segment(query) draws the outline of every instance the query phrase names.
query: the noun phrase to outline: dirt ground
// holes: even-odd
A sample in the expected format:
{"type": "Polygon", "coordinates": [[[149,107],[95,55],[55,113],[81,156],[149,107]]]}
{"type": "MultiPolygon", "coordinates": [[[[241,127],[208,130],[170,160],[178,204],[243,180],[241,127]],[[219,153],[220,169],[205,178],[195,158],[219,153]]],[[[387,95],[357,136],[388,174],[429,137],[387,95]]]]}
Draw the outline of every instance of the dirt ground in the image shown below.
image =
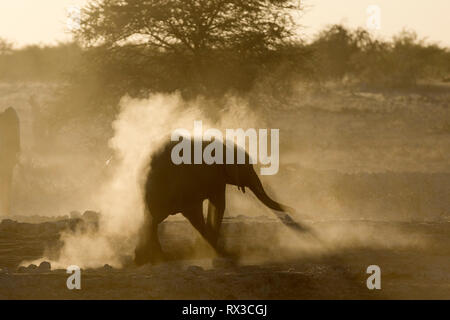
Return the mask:
{"type": "MultiPolygon", "coordinates": [[[[51,140],[45,134],[35,135],[34,130],[46,133],[49,128],[44,119],[56,85],[2,83],[0,87],[0,109],[12,105],[18,110],[22,125],[23,149],[21,163],[17,169],[11,220],[4,220],[0,225],[0,299],[353,299],[450,299],[450,86],[436,91],[394,93],[357,91],[333,87],[319,91],[299,86],[291,96],[276,100],[268,90],[262,90],[251,99],[247,110],[246,103],[240,106],[234,127],[280,128],[280,171],[276,176],[262,178],[271,195],[302,213],[292,218],[309,222],[321,238],[320,245],[307,237],[294,238],[284,226],[271,219],[260,203],[234,190],[227,191],[227,208],[222,237],[224,244],[240,258],[238,265],[215,259],[209,252],[198,251],[195,232],[182,220],[166,222],[162,227],[161,235],[168,262],[157,266],[104,268],[82,270],[81,291],[71,291],[66,288],[67,272],[54,266],[50,269],[18,266],[46,256],[47,248],[61,248],[61,230],[76,229],[80,222],[69,218],[70,211],[101,210],[98,203],[101,182],[112,174],[110,165],[104,165],[112,156],[109,149],[95,145],[93,141],[103,141],[105,146],[112,129],[109,122],[98,120],[85,123],[75,119],[51,140]],[[367,270],[371,264],[381,267],[381,290],[367,290],[367,270]],[[34,116],[29,104],[32,94],[41,102],[41,109],[34,116]]],[[[156,112],[149,120],[158,119],[162,116],[156,112]]],[[[144,131],[156,125],[152,122],[144,131]]]]}
{"type": "Polygon", "coordinates": [[[344,234],[326,241],[327,249],[313,253],[303,248],[288,248],[281,243],[277,233],[285,227],[273,220],[242,217],[226,218],[223,231],[226,246],[243,258],[236,266],[211,257],[194,255],[195,234],[184,221],[172,221],[165,224],[161,231],[163,246],[168,256],[168,262],[154,266],[114,268],[106,265],[104,268],[81,270],[81,290],[68,290],[66,284],[69,274],[64,270],[53,270],[19,267],[20,262],[40,258],[46,247],[57,244],[60,230],[74,228],[81,222],[77,220],[65,220],[34,224],[4,220],[0,226],[0,299],[7,299],[450,299],[450,222],[411,223],[399,222],[350,221],[316,222],[313,227],[321,234],[333,232],[336,227],[362,231],[367,236],[358,243],[354,238],[345,240],[344,234]],[[371,265],[378,265],[381,269],[381,290],[368,290],[366,268],[371,265]],[[398,241],[382,244],[378,241],[394,230],[407,237],[408,241],[400,245],[398,241]],[[183,237],[173,237],[176,231],[182,231],[183,237]],[[421,246],[413,239],[420,239],[421,246]]]}

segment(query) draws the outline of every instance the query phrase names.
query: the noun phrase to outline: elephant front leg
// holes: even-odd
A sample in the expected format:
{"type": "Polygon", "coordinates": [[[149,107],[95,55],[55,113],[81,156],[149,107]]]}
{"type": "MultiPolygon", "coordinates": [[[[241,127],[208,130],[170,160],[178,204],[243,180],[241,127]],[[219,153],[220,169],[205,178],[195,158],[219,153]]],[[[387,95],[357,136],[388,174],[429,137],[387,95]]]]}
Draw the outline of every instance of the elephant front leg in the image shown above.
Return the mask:
{"type": "Polygon", "coordinates": [[[159,240],[158,235],[158,228],[159,224],[150,218],[146,218],[143,226],[141,230],[140,237],[138,244],[135,251],[135,261],[136,265],[140,266],[149,263],[155,263],[160,262],[163,258],[163,254],[159,240]]]}
{"type": "Polygon", "coordinates": [[[225,208],[225,190],[220,192],[220,193],[209,199],[207,219],[206,228],[212,243],[216,246],[219,238],[221,225],[222,224],[225,208]]]}
{"type": "Polygon", "coordinates": [[[212,232],[208,228],[203,216],[203,211],[202,202],[200,202],[187,208],[183,211],[183,215],[188,219],[191,224],[208,243],[216,252],[219,255],[223,256],[224,252],[217,245],[217,237],[214,237],[212,232]]]}
{"type": "Polygon", "coordinates": [[[213,260],[213,266],[221,268],[226,267],[235,267],[238,260],[238,257],[234,254],[229,252],[224,248],[218,244],[218,240],[220,235],[220,231],[223,219],[225,208],[225,188],[223,192],[214,197],[211,197],[208,206],[207,225],[206,223],[207,232],[211,240],[211,242],[219,256],[213,260]]]}

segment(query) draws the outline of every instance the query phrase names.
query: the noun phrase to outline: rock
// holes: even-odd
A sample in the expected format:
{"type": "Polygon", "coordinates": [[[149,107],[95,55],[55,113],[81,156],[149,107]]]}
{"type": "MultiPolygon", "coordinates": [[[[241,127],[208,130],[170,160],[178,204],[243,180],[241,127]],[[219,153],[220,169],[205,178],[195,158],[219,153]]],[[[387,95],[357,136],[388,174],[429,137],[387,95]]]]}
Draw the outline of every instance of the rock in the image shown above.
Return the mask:
{"type": "Polygon", "coordinates": [[[72,231],[76,231],[80,224],[81,226],[83,222],[83,220],[81,218],[79,219],[73,219],[69,220],[69,223],[67,224],[67,228],[72,231]]]}
{"type": "Polygon", "coordinates": [[[15,221],[10,219],[4,219],[1,221],[1,225],[4,226],[8,227],[9,226],[16,225],[19,223],[15,221]]]}
{"type": "Polygon", "coordinates": [[[66,274],[67,272],[67,270],[65,269],[55,269],[57,270],[53,270],[52,273],[57,274],[66,274]]]}
{"type": "Polygon", "coordinates": [[[32,272],[37,270],[38,266],[34,264],[30,264],[26,269],[28,272],[31,271],[32,271],[32,272]]]}
{"type": "Polygon", "coordinates": [[[236,267],[237,263],[235,260],[229,258],[217,257],[215,258],[214,258],[212,262],[213,268],[220,269],[227,269],[236,267]]]}
{"type": "Polygon", "coordinates": [[[83,214],[82,218],[87,221],[97,222],[99,220],[100,216],[100,214],[96,212],[92,211],[87,211],[83,214]]]}
{"type": "Polygon", "coordinates": [[[18,273],[27,273],[27,271],[28,271],[26,267],[22,266],[20,266],[17,270],[18,273]]]}
{"type": "Polygon", "coordinates": [[[147,270],[154,274],[165,275],[169,275],[177,273],[186,269],[180,264],[176,262],[163,262],[155,265],[151,264],[146,265],[144,270],[146,269],[147,270]]]}
{"type": "Polygon", "coordinates": [[[108,264],[106,264],[103,266],[103,270],[106,271],[112,271],[113,269],[113,267],[108,264]]]}
{"type": "Polygon", "coordinates": [[[194,273],[196,274],[201,273],[205,270],[202,267],[193,265],[187,268],[187,271],[190,272],[194,273]]]}
{"type": "Polygon", "coordinates": [[[51,264],[49,262],[45,261],[43,262],[41,262],[38,268],[38,271],[41,272],[50,272],[51,270],[51,264]]]}
{"type": "Polygon", "coordinates": [[[19,223],[10,219],[4,219],[0,224],[0,230],[4,232],[6,231],[9,232],[17,232],[19,228],[19,223]]]}
{"type": "Polygon", "coordinates": [[[82,216],[80,212],[76,211],[71,211],[70,214],[70,219],[80,219],[82,216]]]}

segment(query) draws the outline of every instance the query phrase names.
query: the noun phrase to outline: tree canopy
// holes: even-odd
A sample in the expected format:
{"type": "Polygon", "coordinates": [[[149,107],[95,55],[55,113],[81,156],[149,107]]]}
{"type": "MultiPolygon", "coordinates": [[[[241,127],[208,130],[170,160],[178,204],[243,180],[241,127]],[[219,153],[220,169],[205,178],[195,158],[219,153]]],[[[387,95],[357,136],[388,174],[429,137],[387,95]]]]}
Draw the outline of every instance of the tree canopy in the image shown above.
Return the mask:
{"type": "Polygon", "coordinates": [[[228,49],[253,50],[257,47],[269,49],[293,36],[296,24],[292,14],[300,8],[300,1],[286,0],[96,0],[87,5],[83,12],[81,27],[78,32],[79,38],[91,45],[105,45],[110,48],[130,44],[166,51],[189,53],[196,55],[200,55],[211,49],[228,49]]]}
{"type": "Polygon", "coordinates": [[[301,8],[300,0],[92,0],[82,11],[80,28],[74,33],[82,44],[91,49],[98,61],[96,68],[104,73],[109,82],[119,88],[128,87],[128,91],[138,92],[147,89],[164,92],[178,90],[192,94],[220,94],[230,89],[244,90],[251,85],[262,66],[268,62],[279,47],[285,45],[296,33],[296,20],[294,16],[301,8]]]}

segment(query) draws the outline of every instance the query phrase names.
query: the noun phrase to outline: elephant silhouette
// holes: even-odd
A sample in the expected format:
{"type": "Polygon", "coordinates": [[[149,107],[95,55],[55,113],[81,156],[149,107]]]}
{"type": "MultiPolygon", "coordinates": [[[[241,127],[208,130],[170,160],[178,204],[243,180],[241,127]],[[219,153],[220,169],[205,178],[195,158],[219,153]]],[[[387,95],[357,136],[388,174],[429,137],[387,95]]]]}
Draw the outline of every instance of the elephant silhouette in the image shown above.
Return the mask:
{"type": "MultiPolygon", "coordinates": [[[[232,185],[236,186],[245,193],[246,188],[250,189],[262,203],[271,209],[283,223],[297,231],[304,232],[307,228],[294,221],[288,214],[292,209],[273,200],[266,193],[253,165],[249,163],[249,154],[242,150],[245,154],[245,164],[224,164],[174,164],[171,158],[171,153],[177,142],[169,142],[153,155],[145,188],[146,211],[143,225],[140,232],[138,244],[135,251],[135,265],[142,265],[148,263],[156,263],[162,259],[162,251],[158,236],[158,225],[169,216],[181,213],[213,248],[219,256],[227,256],[226,252],[218,246],[218,240],[226,203],[225,204],[226,185],[232,185]],[[208,200],[208,209],[206,222],[203,213],[203,200],[208,200]]],[[[202,152],[210,142],[202,141],[202,152]]],[[[233,144],[235,159],[239,148],[233,144]]],[[[229,146],[222,142],[224,154],[229,146]]],[[[191,139],[190,144],[194,149],[194,143],[191,139]]]]}

